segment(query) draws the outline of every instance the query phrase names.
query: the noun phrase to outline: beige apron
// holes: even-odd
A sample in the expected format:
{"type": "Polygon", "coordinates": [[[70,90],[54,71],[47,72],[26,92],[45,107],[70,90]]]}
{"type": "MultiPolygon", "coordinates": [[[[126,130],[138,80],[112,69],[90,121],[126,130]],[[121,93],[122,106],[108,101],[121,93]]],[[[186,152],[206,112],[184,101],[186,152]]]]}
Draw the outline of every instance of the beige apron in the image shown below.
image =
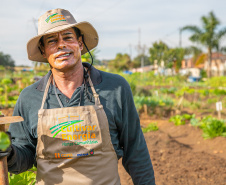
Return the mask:
{"type": "Polygon", "coordinates": [[[118,173],[118,160],[110,138],[109,127],[107,118],[99,99],[99,96],[96,92],[90,79],[89,81],[95,100],[95,105],[49,109],[43,109],[52,77],[50,77],[47,83],[44,94],[41,107],[38,113],[38,124],[37,128],[38,140],[36,151],[37,155],[36,159],[37,161],[37,171],[36,184],[39,185],[120,185],[120,179],[118,173]]]}

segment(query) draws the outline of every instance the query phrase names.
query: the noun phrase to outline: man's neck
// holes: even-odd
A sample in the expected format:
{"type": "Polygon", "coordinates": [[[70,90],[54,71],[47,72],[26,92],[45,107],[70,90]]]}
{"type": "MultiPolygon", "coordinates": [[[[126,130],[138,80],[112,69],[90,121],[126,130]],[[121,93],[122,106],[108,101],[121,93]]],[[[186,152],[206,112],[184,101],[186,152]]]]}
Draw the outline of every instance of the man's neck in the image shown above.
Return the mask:
{"type": "Polygon", "coordinates": [[[55,83],[58,88],[63,94],[69,98],[71,98],[74,92],[78,87],[82,85],[83,81],[83,74],[84,72],[82,63],[79,63],[79,64],[75,66],[76,67],[70,70],[67,70],[67,72],[57,71],[59,70],[52,69],[53,76],[55,81],[55,83]]]}

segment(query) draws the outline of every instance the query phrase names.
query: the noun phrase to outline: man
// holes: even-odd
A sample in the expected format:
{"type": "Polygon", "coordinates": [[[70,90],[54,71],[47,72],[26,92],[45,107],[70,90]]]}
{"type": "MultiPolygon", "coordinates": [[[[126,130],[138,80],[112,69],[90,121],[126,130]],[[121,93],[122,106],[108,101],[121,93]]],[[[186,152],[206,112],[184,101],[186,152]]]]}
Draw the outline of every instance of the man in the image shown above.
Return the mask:
{"type": "Polygon", "coordinates": [[[8,163],[9,171],[13,173],[20,173],[29,169],[35,164],[37,167],[37,184],[45,184],[49,185],[62,184],[119,185],[120,181],[118,173],[118,159],[122,158],[123,165],[132,178],[134,184],[146,184],[150,185],[155,184],[154,174],[148,150],[140,127],[139,118],[134,103],[131,91],[129,86],[125,79],[118,75],[108,73],[97,70],[90,64],[81,62],[81,55],[96,47],[98,43],[98,34],[91,24],[87,22],[83,22],[77,23],[71,14],[67,10],[59,9],[55,9],[47,12],[39,18],[39,30],[38,35],[30,40],[27,45],[28,57],[31,60],[41,62],[48,62],[51,68],[48,74],[39,81],[24,89],[21,93],[14,110],[14,116],[18,115],[24,118],[23,122],[12,124],[9,129],[12,139],[12,144],[9,150],[8,163]]]}

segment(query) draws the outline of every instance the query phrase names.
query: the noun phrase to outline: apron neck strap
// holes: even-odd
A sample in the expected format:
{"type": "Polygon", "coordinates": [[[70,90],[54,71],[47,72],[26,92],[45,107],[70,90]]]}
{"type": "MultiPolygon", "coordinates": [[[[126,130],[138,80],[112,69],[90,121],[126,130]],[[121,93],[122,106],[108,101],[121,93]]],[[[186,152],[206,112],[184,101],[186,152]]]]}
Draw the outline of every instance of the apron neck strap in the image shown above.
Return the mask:
{"type": "Polygon", "coordinates": [[[60,107],[63,108],[63,105],[61,101],[58,96],[55,83],[54,77],[53,78],[52,77],[53,83],[55,94],[59,104],[60,104],[60,107]]]}
{"type": "Polygon", "coordinates": [[[97,106],[100,106],[101,104],[99,98],[99,96],[96,92],[90,77],[88,79],[91,89],[92,90],[95,102],[96,107],[97,106]]]}
{"type": "Polygon", "coordinates": [[[51,74],[48,80],[45,88],[44,95],[42,101],[41,109],[43,109],[44,105],[48,92],[49,88],[52,78],[52,74],[51,74]]]}
{"type": "MultiPolygon", "coordinates": [[[[92,91],[94,98],[96,107],[97,106],[101,106],[100,99],[99,100],[99,95],[97,94],[92,82],[90,77],[88,77],[88,80],[92,91]]],[[[41,109],[45,108],[44,107],[44,103],[45,103],[49,88],[51,82],[53,78],[53,75],[51,74],[48,80],[45,88],[44,95],[42,100],[41,109]]],[[[55,93],[57,97],[57,99],[62,109],[63,106],[61,102],[58,98],[57,93],[55,88],[55,93]]],[[[81,99],[81,93],[80,95],[80,101],[79,105],[80,107],[81,99]]],[[[84,85],[83,83],[82,86],[82,90],[83,92],[84,85]]],[[[54,85],[55,85],[54,79],[53,81],[54,85]]]]}

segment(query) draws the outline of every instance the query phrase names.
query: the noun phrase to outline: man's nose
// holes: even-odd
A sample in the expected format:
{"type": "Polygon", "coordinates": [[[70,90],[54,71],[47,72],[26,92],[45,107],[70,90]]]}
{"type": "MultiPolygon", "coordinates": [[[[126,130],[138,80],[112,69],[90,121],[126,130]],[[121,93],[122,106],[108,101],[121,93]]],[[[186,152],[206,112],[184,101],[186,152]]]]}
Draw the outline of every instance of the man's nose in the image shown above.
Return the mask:
{"type": "Polygon", "coordinates": [[[58,39],[58,49],[62,49],[66,47],[66,44],[63,38],[60,36],[58,39]]]}

